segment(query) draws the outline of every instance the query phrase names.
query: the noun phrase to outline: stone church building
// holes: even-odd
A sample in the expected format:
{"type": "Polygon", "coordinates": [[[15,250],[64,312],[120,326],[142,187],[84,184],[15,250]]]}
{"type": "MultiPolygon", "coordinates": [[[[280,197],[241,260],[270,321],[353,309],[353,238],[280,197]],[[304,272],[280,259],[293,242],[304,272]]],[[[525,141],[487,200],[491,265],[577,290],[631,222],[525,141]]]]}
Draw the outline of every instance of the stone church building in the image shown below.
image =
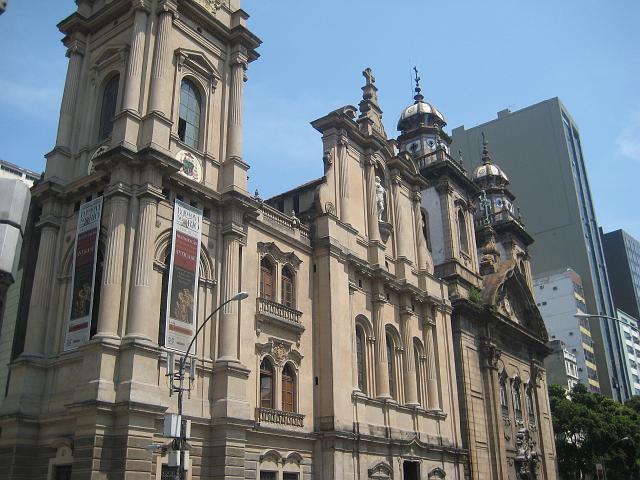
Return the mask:
{"type": "Polygon", "coordinates": [[[387,137],[373,72],[366,70],[358,106],[345,105],[312,122],[319,135],[317,162],[322,177],[268,200],[247,192],[248,164],[242,155],[243,91],[248,65],[258,58],[259,39],[247,28],[247,15],[236,0],[77,0],[78,10],[59,24],[69,60],[55,147],[47,156],[45,176],[33,187],[31,280],[22,285],[21,324],[25,333],[16,340],[6,395],[0,405],[0,477],[4,479],[67,480],[166,479],[176,474],[166,451],[156,453],[144,447],[170,442],[163,432],[163,415],[178,408],[167,379],[175,338],[167,332],[185,332],[167,320],[173,315],[204,326],[197,337],[190,395],[184,399],[184,415],[191,420],[189,460],[183,478],[287,480],[330,479],[556,479],[556,465],[545,370],[547,332],[532,297],[528,246],[531,242],[513,205],[507,175],[492,161],[485,141],[483,166],[469,173],[452,153],[444,115],[424,99],[417,80],[415,98],[400,114],[397,139],[387,137]],[[201,218],[199,238],[194,247],[195,289],[180,297],[180,314],[167,311],[173,284],[185,278],[173,274],[178,204],[201,218]],[[81,271],[81,258],[94,247],[77,241],[83,221],[96,222],[94,262],[81,271]],[[247,300],[228,303],[205,324],[218,305],[242,291],[249,293],[247,300]],[[91,219],[81,212],[94,203],[102,208],[91,219]],[[88,285],[79,290],[79,277],[89,271],[88,285]],[[72,322],[87,313],[85,328],[72,322]]]}

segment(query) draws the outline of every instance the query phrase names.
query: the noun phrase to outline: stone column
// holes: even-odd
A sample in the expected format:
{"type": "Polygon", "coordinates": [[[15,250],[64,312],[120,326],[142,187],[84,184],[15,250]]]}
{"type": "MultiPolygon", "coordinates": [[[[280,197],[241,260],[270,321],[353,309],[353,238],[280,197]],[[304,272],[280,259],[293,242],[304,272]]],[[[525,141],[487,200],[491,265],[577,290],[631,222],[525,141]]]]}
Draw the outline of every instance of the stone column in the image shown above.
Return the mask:
{"type": "Polygon", "coordinates": [[[153,297],[153,284],[152,280],[153,272],[153,251],[156,230],[157,198],[152,192],[146,190],[140,193],[138,221],[135,240],[131,287],[126,336],[137,337],[151,341],[156,338],[156,330],[158,319],[149,317],[152,311],[151,304],[153,297]]]}
{"type": "Polygon", "coordinates": [[[410,323],[413,316],[412,311],[405,306],[401,308],[400,316],[402,340],[404,345],[403,352],[403,367],[404,383],[405,403],[409,405],[419,405],[417,391],[417,383],[413,341],[411,333],[410,323]]]}
{"type": "Polygon", "coordinates": [[[74,42],[72,46],[68,49],[67,54],[69,61],[62,101],[56,142],[56,146],[66,149],[70,148],[73,129],[73,121],[77,95],[78,97],[78,89],[83,57],[82,47],[79,42],[74,42]]]}
{"type": "MultiPolygon", "coordinates": [[[[239,361],[238,349],[239,333],[238,302],[234,301],[224,306],[220,312],[219,335],[219,354],[218,361],[228,361],[235,362],[239,361]]],[[[224,238],[224,256],[222,293],[220,301],[224,302],[239,292],[240,264],[240,239],[235,233],[228,233],[224,238]]]]}
{"type": "Polygon", "coordinates": [[[407,232],[406,217],[402,203],[401,184],[400,178],[397,174],[392,177],[392,186],[394,202],[395,216],[395,223],[396,221],[395,229],[396,243],[398,251],[397,253],[398,257],[402,257],[409,258],[409,250],[407,246],[409,232],[407,232]]]}
{"type": "Polygon", "coordinates": [[[229,103],[228,123],[227,146],[227,159],[241,159],[242,155],[242,124],[243,102],[243,94],[244,84],[247,66],[247,60],[242,54],[236,53],[232,59],[230,65],[231,73],[229,103]]]}
{"type": "Polygon", "coordinates": [[[374,162],[372,159],[368,159],[365,163],[366,189],[367,201],[367,211],[368,233],[370,242],[380,242],[381,240],[378,223],[378,218],[377,195],[375,181],[375,173],[374,162]]]}
{"type": "Polygon", "coordinates": [[[132,39],[126,78],[123,95],[123,110],[127,110],[139,112],[140,95],[142,72],[146,35],[148,12],[141,3],[136,8],[135,13],[132,39]]]}
{"type": "Polygon", "coordinates": [[[116,191],[109,194],[108,202],[109,216],[104,262],[100,304],[97,329],[97,336],[106,337],[117,336],[121,301],[124,254],[124,247],[127,223],[127,216],[129,208],[129,198],[121,192],[116,191]]]}
{"type": "Polygon", "coordinates": [[[456,221],[453,215],[452,201],[451,198],[453,191],[452,187],[446,182],[444,181],[436,185],[435,189],[439,196],[441,208],[441,214],[443,230],[444,250],[444,258],[449,259],[454,257],[454,251],[457,251],[454,247],[454,230],[452,224],[456,221]]]}
{"type": "Polygon", "coordinates": [[[420,192],[414,192],[413,201],[413,212],[415,225],[417,244],[417,262],[419,270],[427,270],[428,266],[428,262],[427,258],[428,254],[428,249],[425,236],[424,236],[422,224],[422,213],[420,208],[421,204],[421,196],[420,192]]]}
{"type": "Polygon", "coordinates": [[[425,348],[427,368],[427,404],[429,409],[440,409],[440,405],[438,388],[436,370],[436,363],[434,343],[435,315],[432,318],[426,319],[424,326],[425,348]]]}
{"type": "Polygon", "coordinates": [[[32,293],[29,306],[29,311],[23,355],[40,356],[44,355],[44,346],[47,335],[46,328],[46,323],[54,277],[54,270],[59,224],[51,219],[44,218],[41,222],[41,234],[32,293]]]}
{"type": "Polygon", "coordinates": [[[152,70],[151,87],[149,106],[148,110],[157,112],[166,117],[170,117],[169,106],[172,98],[171,75],[169,75],[171,39],[172,24],[175,8],[172,1],[165,1],[161,7],[158,16],[158,24],[155,42],[155,52],[152,70]]]}
{"type": "Polygon", "coordinates": [[[378,398],[391,398],[390,393],[389,386],[388,365],[386,349],[386,337],[384,320],[382,317],[382,312],[385,301],[384,296],[379,293],[374,295],[373,302],[373,321],[376,339],[375,344],[375,366],[376,392],[378,398]]]}

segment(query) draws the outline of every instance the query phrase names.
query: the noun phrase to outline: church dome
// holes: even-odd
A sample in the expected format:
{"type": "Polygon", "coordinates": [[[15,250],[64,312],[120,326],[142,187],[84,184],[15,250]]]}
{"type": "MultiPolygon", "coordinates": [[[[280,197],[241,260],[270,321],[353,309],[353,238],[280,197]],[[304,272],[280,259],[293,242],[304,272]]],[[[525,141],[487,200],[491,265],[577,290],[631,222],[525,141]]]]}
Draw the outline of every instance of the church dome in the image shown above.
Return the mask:
{"type": "Polygon", "coordinates": [[[490,177],[499,177],[505,181],[505,183],[509,181],[507,176],[501,168],[491,163],[487,163],[479,166],[476,168],[473,174],[473,180],[475,181],[484,179],[490,177]]]}
{"type": "MultiPolygon", "coordinates": [[[[419,123],[421,119],[426,115],[434,115],[441,123],[446,124],[446,121],[442,113],[433,105],[420,99],[416,98],[415,103],[405,108],[401,114],[398,123],[398,130],[405,130],[404,126],[415,125],[419,123]]],[[[423,97],[420,95],[416,95],[416,97],[423,97]]],[[[429,122],[422,120],[425,124],[429,122]]]]}
{"type": "Polygon", "coordinates": [[[482,132],[483,142],[482,158],[483,164],[477,167],[474,171],[472,178],[475,183],[506,185],[510,182],[505,172],[498,166],[492,163],[487,147],[488,143],[485,136],[484,132],[482,132]]]}
{"type": "Polygon", "coordinates": [[[440,128],[447,124],[444,116],[435,106],[430,103],[425,101],[421,92],[420,81],[417,70],[414,66],[415,76],[415,81],[416,85],[415,90],[414,103],[404,108],[400,116],[397,126],[397,131],[406,132],[422,125],[431,126],[436,126],[440,128]]]}

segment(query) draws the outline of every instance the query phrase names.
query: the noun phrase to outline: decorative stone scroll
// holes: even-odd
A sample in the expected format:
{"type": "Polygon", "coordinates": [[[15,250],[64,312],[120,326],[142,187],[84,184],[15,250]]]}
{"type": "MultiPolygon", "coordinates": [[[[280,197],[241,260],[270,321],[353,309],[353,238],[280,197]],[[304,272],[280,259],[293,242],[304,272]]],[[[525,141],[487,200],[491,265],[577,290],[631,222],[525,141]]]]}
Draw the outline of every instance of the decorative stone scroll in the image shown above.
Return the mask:
{"type": "Polygon", "coordinates": [[[488,340],[483,340],[480,346],[480,350],[481,356],[485,363],[486,367],[496,369],[502,353],[501,349],[497,347],[495,343],[488,340]]]}
{"type": "Polygon", "coordinates": [[[222,7],[226,2],[223,0],[192,0],[196,3],[200,5],[211,14],[215,15],[222,7]]]}
{"type": "Polygon", "coordinates": [[[269,354],[278,366],[281,367],[288,361],[292,361],[298,368],[300,366],[303,356],[300,352],[292,348],[292,344],[289,342],[274,338],[270,338],[268,342],[262,344],[258,343],[256,345],[256,352],[262,356],[269,354]]]}
{"type": "Polygon", "coordinates": [[[268,254],[274,258],[278,263],[285,264],[289,264],[297,270],[302,262],[303,261],[292,252],[284,252],[273,242],[258,242],[258,251],[261,255],[268,254]]]}

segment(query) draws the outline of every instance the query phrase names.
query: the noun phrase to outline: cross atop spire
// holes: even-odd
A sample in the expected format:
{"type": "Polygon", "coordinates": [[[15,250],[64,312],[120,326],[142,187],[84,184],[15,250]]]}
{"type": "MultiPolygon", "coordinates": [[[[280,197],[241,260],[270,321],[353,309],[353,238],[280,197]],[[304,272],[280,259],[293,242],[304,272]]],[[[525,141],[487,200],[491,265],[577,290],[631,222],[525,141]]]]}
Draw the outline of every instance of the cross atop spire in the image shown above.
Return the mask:
{"type": "Polygon", "coordinates": [[[491,158],[489,154],[487,146],[488,146],[488,142],[485,134],[483,130],[482,135],[483,142],[482,158],[483,164],[488,164],[492,163],[491,158]]]}
{"type": "Polygon", "coordinates": [[[422,94],[421,93],[420,81],[421,79],[419,75],[418,70],[416,66],[413,67],[414,73],[414,80],[416,85],[415,88],[415,94],[414,99],[417,103],[418,102],[422,101],[424,98],[422,94]]]}

